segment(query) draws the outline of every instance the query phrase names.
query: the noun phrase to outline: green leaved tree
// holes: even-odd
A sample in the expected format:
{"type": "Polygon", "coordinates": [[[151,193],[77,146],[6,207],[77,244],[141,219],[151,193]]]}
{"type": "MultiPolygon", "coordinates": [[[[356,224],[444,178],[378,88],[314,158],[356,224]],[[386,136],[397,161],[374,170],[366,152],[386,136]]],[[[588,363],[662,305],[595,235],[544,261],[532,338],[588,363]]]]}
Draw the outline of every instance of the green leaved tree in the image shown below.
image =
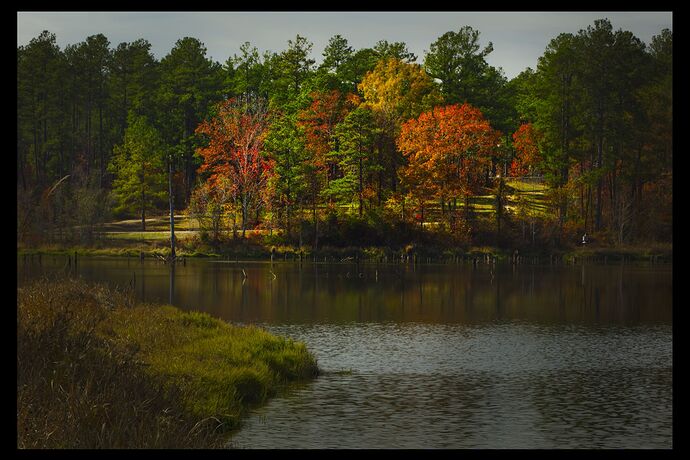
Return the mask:
{"type": "Polygon", "coordinates": [[[342,122],[337,125],[335,136],[340,150],[334,153],[339,159],[340,168],[344,173],[343,177],[329,182],[330,192],[342,199],[352,199],[355,195],[358,200],[358,211],[360,218],[363,214],[363,206],[366,187],[370,184],[372,175],[381,169],[374,155],[374,143],[376,131],[375,118],[371,110],[360,106],[348,114],[342,122]]]}
{"type": "Polygon", "coordinates": [[[159,209],[166,204],[167,190],[167,180],[162,142],[158,131],[149,124],[144,117],[131,115],[126,129],[123,143],[115,146],[112,160],[109,166],[110,172],[115,176],[113,182],[113,196],[116,201],[115,212],[121,214],[141,214],[142,231],[147,230],[145,221],[147,212],[159,209]]]}

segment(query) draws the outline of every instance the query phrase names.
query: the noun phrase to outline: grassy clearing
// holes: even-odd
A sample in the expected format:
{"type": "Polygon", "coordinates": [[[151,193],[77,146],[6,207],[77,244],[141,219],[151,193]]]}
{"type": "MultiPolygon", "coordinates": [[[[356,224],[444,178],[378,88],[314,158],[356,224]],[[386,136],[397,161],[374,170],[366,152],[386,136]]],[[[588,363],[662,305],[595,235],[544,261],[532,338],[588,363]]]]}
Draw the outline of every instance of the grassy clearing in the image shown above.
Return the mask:
{"type": "MultiPolygon", "coordinates": [[[[106,223],[99,226],[99,231],[112,232],[135,232],[141,230],[141,219],[128,219],[106,223]]],[[[169,215],[163,215],[161,216],[153,217],[146,219],[146,225],[147,231],[164,231],[169,230],[169,215]]],[[[175,216],[175,230],[193,230],[197,228],[197,221],[187,216],[179,214],[175,216]]]]}
{"type": "Polygon", "coordinates": [[[255,327],[236,327],[198,312],[184,312],[169,306],[135,305],[130,294],[71,280],[57,282],[40,281],[18,289],[17,318],[17,447],[22,448],[163,448],[220,447],[224,432],[238,427],[241,417],[251,406],[262,403],[284,383],[314,377],[317,372],[316,361],[303,344],[275,336],[255,327]]]}
{"type": "Polygon", "coordinates": [[[544,193],[548,190],[548,186],[542,182],[531,182],[509,178],[506,178],[506,184],[513,188],[518,192],[539,192],[544,193]]]}
{"type": "MultiPolygon", "coordinates": [[[[170,241],[170,230],[166,231],[149,231],[143,232],[139,231],[127,232],[111,232],[103,233],[104,237],[112,239],[120,239],[136,241],[145,240],[153,240],[170,241]]],[[[175,234],[176,238],[180,238],[192,235],[196,235],[197,231],[180,231],[176,230],[175,234]]]]}

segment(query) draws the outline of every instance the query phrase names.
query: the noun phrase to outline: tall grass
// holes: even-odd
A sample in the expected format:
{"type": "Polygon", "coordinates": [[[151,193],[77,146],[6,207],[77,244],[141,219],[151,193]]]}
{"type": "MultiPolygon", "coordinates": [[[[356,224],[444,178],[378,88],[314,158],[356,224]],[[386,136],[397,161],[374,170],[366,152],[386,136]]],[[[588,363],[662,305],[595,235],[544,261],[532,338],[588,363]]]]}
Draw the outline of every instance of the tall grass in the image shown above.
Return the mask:
{"type": "Polygon", "coordinates": [[[17,444],[18,448],[182,448],[219,447],[223,441],[223,432],[237,427],[241,417],[251,405],[262,403],[283,383],[317,375],[316,361],[303,344],[274,336],[256,327],[236,327],[197,312],[186,313],[169,306],[135,305],[130,295],[74,280],[40,281],[18,289],[17,318],[17,444]]]}

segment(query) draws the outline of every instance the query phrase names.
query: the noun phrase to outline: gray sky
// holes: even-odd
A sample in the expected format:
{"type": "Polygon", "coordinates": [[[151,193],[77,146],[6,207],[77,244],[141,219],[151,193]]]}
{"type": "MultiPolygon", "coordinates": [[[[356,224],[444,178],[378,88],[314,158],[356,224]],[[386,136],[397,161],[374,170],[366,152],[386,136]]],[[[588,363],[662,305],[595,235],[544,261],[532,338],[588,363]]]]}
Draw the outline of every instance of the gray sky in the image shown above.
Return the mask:
{"type": "Polygon", "coordinates": [[[434,41],[447,31],[456,31],[467,24],[480,32],[480,40],[483,45],[491,41],[495,49],[486,59],[491,65],[502,68],[509,80],[528,67],[534,68],[549,41],[560,33],[568,32],[575,33],[593,23],[595,19],[608,18],[615,29],[629,30],[646,44],[664,28],[672,29],[672,12],[381,12],[17,12],[17,45],[25,45],[44,30],[55,33],[60,48],[83,41],[90,35],[102,33],[109,39],[112,49],[120,43],[143,38],[151,42],[153,55],[160,60],[170,51],[178,39],[188,36],[196,38],[205,44],[210,58],[222,63],[234,54],[239,54],[239,46],[247,40],[261,52],[268,50],[278,52],[287,48],[287,42],[299,33],[313,43],[312,57],[320,63],[322,52],[330,37],[340,33],[354,49],[374,46],[378,40],[403,41],[418,57],[417,62],[422,64],[424,55],[434,41]]]}

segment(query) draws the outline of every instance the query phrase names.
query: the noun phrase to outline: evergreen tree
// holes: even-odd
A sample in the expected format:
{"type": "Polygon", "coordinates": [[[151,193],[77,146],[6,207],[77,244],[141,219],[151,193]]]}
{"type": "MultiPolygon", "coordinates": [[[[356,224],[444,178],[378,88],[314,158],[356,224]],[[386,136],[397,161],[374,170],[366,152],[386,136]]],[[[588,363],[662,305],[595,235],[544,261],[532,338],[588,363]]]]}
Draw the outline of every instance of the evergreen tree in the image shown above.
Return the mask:
{"type": "Polygon", "coordinates": [[[146,218],[147,212],[154,211],[165,205],[167,194],[167,177],[165,167],[163,144],[159,134],[146,120],[143,116],[131,115],[126,129],[123,143],[116,146],[110,168],[115,177],[113,184],[113,194],[117,204],[115,208],[116,213],[126,215],[136,213],[140,215],[141,219],[142,231],[146,231],[146,218]]]}

